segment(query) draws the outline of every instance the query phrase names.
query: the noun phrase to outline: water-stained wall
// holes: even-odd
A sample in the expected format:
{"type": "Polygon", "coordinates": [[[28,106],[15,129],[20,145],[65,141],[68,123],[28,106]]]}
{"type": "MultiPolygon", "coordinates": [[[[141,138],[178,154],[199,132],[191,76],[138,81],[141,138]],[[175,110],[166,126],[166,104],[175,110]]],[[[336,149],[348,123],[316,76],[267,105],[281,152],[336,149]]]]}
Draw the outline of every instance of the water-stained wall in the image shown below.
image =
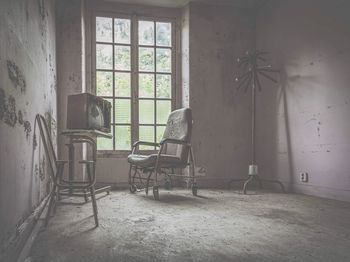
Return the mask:
{"type": "Polygon", "coordinates": [[[39,113],[44,115],[50,124],[54,140],[56,136],[56,64],[54,0],[29,0],[25,1],[1,0],[0,5],[0,37],[1,41],[0,48],[0,261],[3,250],[17,244],[17,239],[25,229],[24,222],[47,194],[49,182],[46,170],[47,162],[44,157],[42,145],[35,122],[35,115],[39,113]]]}
{"type": "MultiPolygon", "coordinates": [[[[179,16],[180,12],[176,10],[168,14],[180,19],[182,23],[181,34],[181,76],[177,85],[178,90],[182,95],[182,99],[177,100],[177,107],[189,106],[193,109],[194,123],[193,143],[197,165],[205,168],[207,176],[200,182],[200,186],[226,186],[227,181],[235,177],[246,177],[248,169],[250,150],[249,143],[250,118],[249,95],[236,91],[234,81],[236,67],[235,58],[254,46],[254,16],[250,9],[234,7],[230,5],[221,6],[201,4],[190,4],[182,9],[182,17],[179,16]]],[[[59,82],[60,97],[59,102],[61,115],[65,118],[65,96],[70,92],[77,91],[74,81],[69,78],[69,74],[81,75],[78,53],[71,51],[81,47],[81,42],[77,19],[81,14],[74,3],[71,9],[63,13],[66,17],[59,26],[65,29],[64,34],[60,35],[64,41],[58,47],[59,56],[58,61],[59,80],[64,79],[59,82]],[[72,19],[71,10],[75,10],[76,18],[72,19]]],[[[99,156],[97,163],[97,182],[122,186],[127,183],[128,165],[126,155],[121,156],[99,156]]],[[[96,1],[88,1],[88,7],[102,11],[111,10],[118,10],[118,5],[103,3],[96,5],[96,1]]],[[[137,11],[145,14],[150,11],[146,8],[129,6],[125,5],[119,10],[130,11],[133,7],[137,11]]],[[[91,18],[87,14],[86,21],[89,27],[91,18]]],[[[60,119],[60,127],[64,128],[64,119],[60,119]]],[[[90,59],[90,53],[87,48],[87,63],[90,59]]],[[[86,41],[89,42],[91,38],[87,37],[86,41]]],[[[87,84],[90,79],[87,75],[87,84]]],[[[86,90],[90,89],[89,83],[86,90]]]]}
{"type": "MultiPolygon", "coordinates": [[[[67,99],[68,95],[82,93],[83,88],[82,81],[83,77],[82,72],[83,67],[82,64],[83,45],[82,45],[81,8],[82,0],[61,0],[56,3],[57,46],[57,68],[58,90],[57,98],[58,108],[58,153],[60,159],[68,159],[68,152],[66,144],[68,142],[66,137],[59,134],[67,127],[66,123],[67,117],[67,99]]],[[[81,159],[81,147],[76,144],[76,153],[77,159],[81,159]]],[[[82,171],[81,165],[76,165],[75,170],[78,178],[82,171]]],[[[65,170],[65,175],[67,175],[68,167],[65,170]]]]}
{"type": "Polygon", "coordinates": [[[280,84],[274,87],[270,82],[263,82],[263,92],[257,95],[258,108],[258,158],[261,174],[266,177],[278,178],[290,186],[293,191],[350,201],[350,163],[349,159],[350,145],[350,122],[348,121],[350,113],[350,1],[337,0],[333,1],[322,0],[304,1],[280,1],[274,0],[269,2],[258,12],[257,21],[257,48],[271,53],[270,62],[276,67],[281,69],[280,84]],[[309,182],[305,183],[299,181],[299,172],[309,172],[309,182]]]}
{"type": "MultiPolygon", "coordinates": [[[[249,131],[250,125],[249,112],[249,95],[237,92],[234,85],[234,73],[236,69],[235,58],[243,53],[254,45],[254,19],[251,11],[229,5],[222,6],[199,4],[190,4],[182,9],[181,24],[181,52],[182,78],[177,87],[182,94],[182,99],[176,102],[178,107],[185,106],[190,106],[193,110],[194,125],[193,142],[197,165],[205,168],[207,176],[201,180],[200,186],[214,186],[219,187],[226,186],[227,181],[235,177],[243,177],[247,176],[250,150],[249,143],[249,131]]],[[[97,162],[97,182],[124,186],[127,182],[128,164],[125,156],[110,157],[100,157],[97,162]]]]}
{"type": "Polygon", "coordinates": [[[191,3],[189,7],[189,47],[183,47],[183,51],[189,48],[189,55],[184,54],[183,59],[188,59],[189,66],[189,98],[184,99],[189,101],[189,105],[193,111],[194,126],[192,138],[192,142],[194,149],[196,164],[206,169],[206,177],[202,179],[201,186],[224,187],[231,178],[243,178],[247,176],[250,157],[250,138],[249,134],[250,126],[250,111],[249,94],[245,94],[236,90],[234,79],[237,74],[237,69],[235,59],[254,46],[254,18],[252,10],[237,8],[229,6],[220,6],[191,3]]]}

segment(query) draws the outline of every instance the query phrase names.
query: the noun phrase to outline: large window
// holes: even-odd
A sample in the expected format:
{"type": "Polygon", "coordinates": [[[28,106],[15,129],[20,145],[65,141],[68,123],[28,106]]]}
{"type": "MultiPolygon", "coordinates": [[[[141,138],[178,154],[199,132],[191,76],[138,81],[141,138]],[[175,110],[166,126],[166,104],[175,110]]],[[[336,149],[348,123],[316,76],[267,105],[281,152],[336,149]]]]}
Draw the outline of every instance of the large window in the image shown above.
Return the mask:
{"type": "MultiPolygon", "coordinates": [[[[98,138],[98,150],[113,150],[117,151],[130,150],[132,143],[138,140],[153,142],[159,142],[164,131],[168,115],[174,106],[174,42],[173,26],[171,21],[145,18],[117,16],[113,17],[101,16],[96,16],[95,39],[95,60],[94,64],[96,76],[96,95],[103,97],[112,103],[112,131],[113,139],[98,138]]],[[[155,148],[143,146],[143,150],[152,150],[155,148]]]]}

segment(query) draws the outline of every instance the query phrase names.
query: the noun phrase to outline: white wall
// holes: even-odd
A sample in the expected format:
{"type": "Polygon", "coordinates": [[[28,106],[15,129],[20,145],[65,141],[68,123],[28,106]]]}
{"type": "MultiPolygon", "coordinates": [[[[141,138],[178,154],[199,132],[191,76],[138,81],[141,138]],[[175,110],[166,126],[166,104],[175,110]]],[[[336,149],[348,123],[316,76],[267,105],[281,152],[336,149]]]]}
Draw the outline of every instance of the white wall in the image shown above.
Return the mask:
{"type": "Polygon", "coordinates": [[[268,82],[263,83],[264,89],[262,93],[258,95],[258,160],[263,177],[280,178],[284,183],[289,184],[291,190],[314,195],[350,201],[350,163],[349,159],[350,147],[350,124],[348,120],[350,113],[350,10],[350,2],[338,0],[332,1],[323,0],[319,1],[306,1],[296,0],[280,1],[274,0],[268,2],[259,12],[257,18],[257,48],[263,50],[271,52],[270,58],[271,63],[282,70],[279,87],[274,87],[268,82]],[[299,182],[299,172],[308,172],[311,180],[307,183],[299,182]]]}

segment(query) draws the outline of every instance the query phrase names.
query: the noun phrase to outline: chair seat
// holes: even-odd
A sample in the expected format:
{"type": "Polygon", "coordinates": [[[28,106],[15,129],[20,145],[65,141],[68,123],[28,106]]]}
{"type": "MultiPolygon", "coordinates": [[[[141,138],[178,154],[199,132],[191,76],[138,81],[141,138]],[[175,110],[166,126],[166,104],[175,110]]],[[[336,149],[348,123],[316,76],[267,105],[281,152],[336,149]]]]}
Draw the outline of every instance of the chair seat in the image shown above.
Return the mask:
{"type": "Polygon", "coordinates": [[[71,189],[87,189],[91,188],[91,183],[88,182],[90,181],[82,182],[82,181],[77,183],[78,182],[74,181],[75,183],[70,183],[67,181],[63,181],[61,180],[57,182],[58,187],[60,187],[62,189],[71,189]]]}
{"type": "MultiPolygon", "coordinates": [[[[134,165],[144,167],[154,167],[156,163],[157,158],[157,154],[144,155],[136,154],[130,154],[128,157],[128,162],[134,165]]],[[[162,154],[160,158],[160,162],[162,167],[174,167],[181,166],[184,164],[183,163],[180,158],[172,155],[166,155],[162,154]]]]}

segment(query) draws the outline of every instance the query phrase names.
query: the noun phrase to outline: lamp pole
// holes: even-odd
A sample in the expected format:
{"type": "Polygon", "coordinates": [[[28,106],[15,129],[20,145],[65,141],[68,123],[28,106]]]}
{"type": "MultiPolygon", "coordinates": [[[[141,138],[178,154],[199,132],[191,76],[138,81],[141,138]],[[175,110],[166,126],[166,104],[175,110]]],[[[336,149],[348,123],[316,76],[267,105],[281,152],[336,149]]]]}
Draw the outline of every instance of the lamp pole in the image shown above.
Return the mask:
{"type": "Polygon", "coordinates": [[[255,73],[253,69],[252,76],[252,119],[251,134],[252,152],[252,160],[251,164],[254,165],[256,164],[256,142],[255,144],[256,136],[256,94],[255,77],[255,73]]]}
{"type": "Polygon", "coordinates": [[[252,89],[251,98],[251,151],[251,163],[249,166],[248,178],[242,179],[232,179],[229,184],[236,181],[244,181],[243,189],[243,193],[246,194],[246,189],[248,184],[253,180],[258,180],[260,187],[262,187],[262,182],[276,183],[280,185],[283,192],[285,192],[283,184],[280,181],[276,180],[261,179],[258,174],[258,166],[256,163],[256,89],[262,90],[261,85],[259,79],[259,75],[277,84],[277,81],[268,74],[273,73],[277,73],[280,71],[271,68],[271,65],[263,66],[258,66],[258,60],[265,62],[266,60],[263,56],[267,54],[267,52],[256,51],[252,52],[246,52],[245,56],[241,57],[237,59],[238,67],[242,67],[247,71],[242,75],[235,79],[238,84],[238,90],[243,86],[245,86],[245,93],[250,88],[252,89]]]}

